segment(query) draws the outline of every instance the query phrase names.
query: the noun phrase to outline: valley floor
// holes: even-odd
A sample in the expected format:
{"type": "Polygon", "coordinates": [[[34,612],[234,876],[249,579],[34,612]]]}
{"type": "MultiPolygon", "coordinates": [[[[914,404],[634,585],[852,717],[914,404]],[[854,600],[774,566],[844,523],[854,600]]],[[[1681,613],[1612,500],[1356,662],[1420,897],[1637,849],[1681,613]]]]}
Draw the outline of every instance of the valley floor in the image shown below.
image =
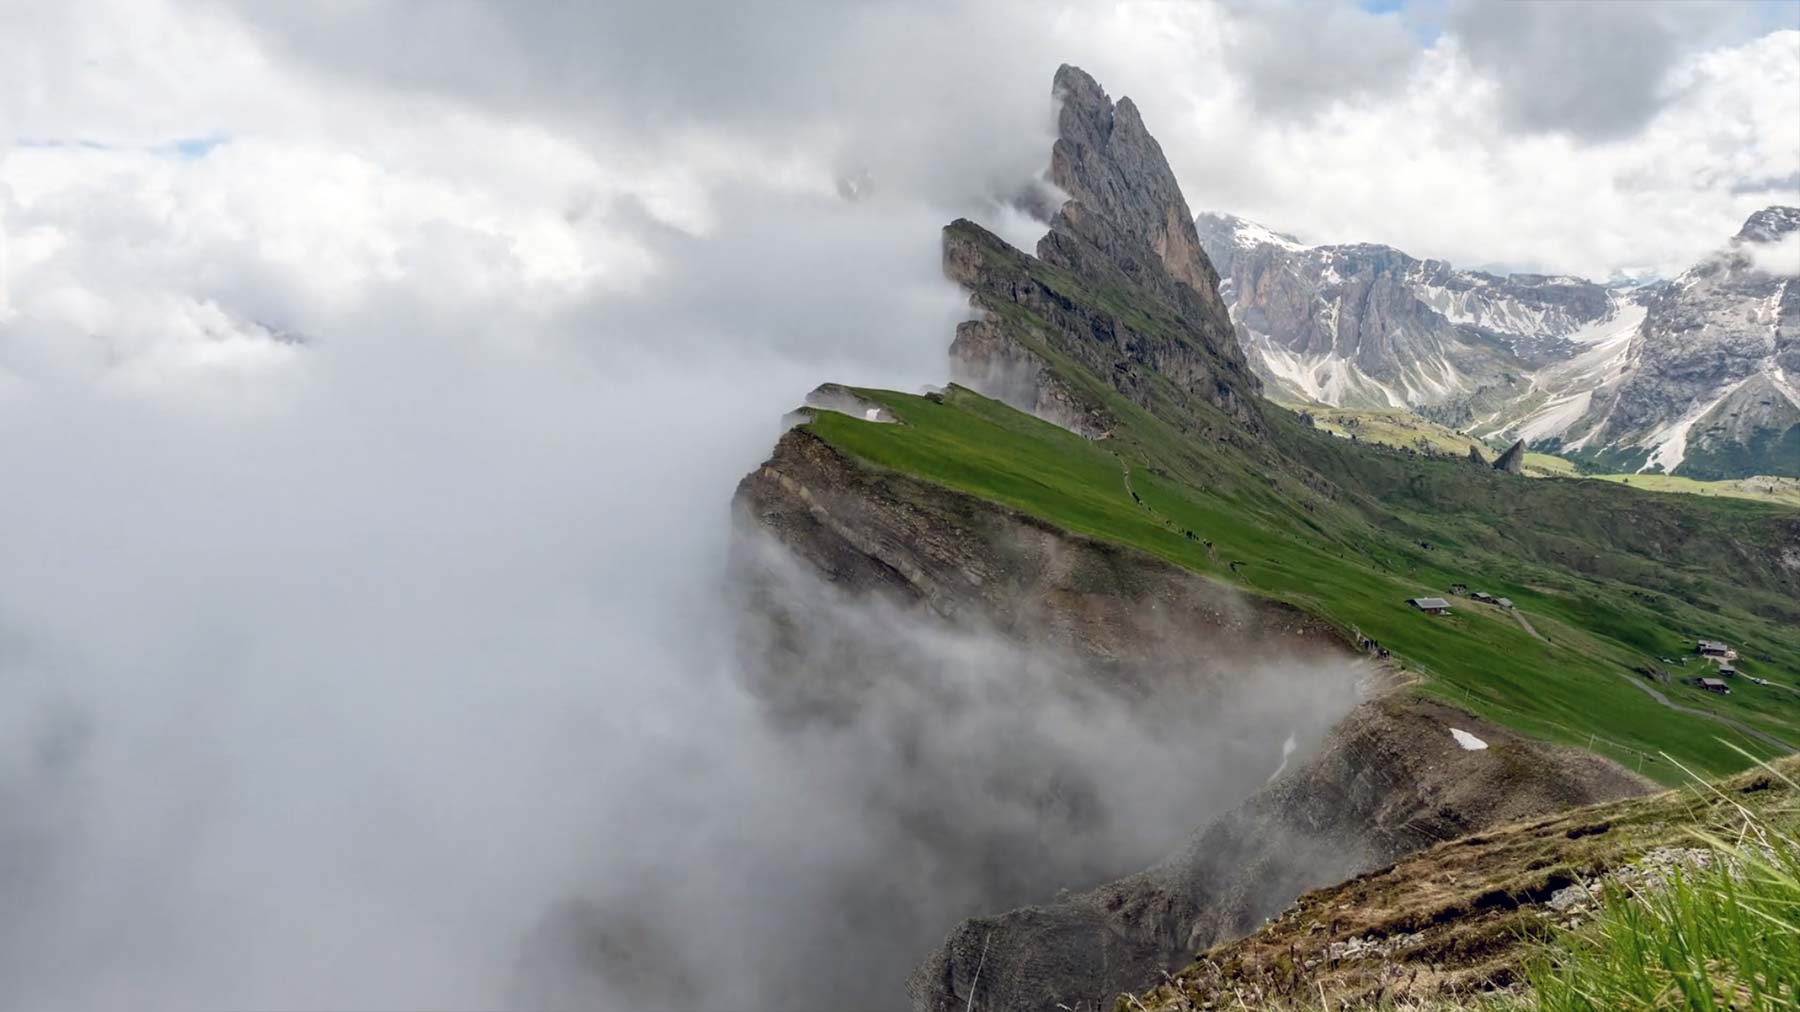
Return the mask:
{"type": "MultiPolygon", "coordinates": [[[[1307,412],[1320,429],[1343,437],[1399,449],[1467,458],[1472,448],[1491,460],[1502,448],[1400,409],[1339,409],[1314,405],[1295,405],[1294,410],[1307,412]]],[[[1752,499],[1800,507],[1800,478],[1765,476],[1707,481],[1678,476],[1648,473],[1612,474],[1584,474],[1569,459],[1536,451],[1527,453],[1524,473],[1533,477],[1563,477],[1615,482],[1650,491],[1752,499]]]]}

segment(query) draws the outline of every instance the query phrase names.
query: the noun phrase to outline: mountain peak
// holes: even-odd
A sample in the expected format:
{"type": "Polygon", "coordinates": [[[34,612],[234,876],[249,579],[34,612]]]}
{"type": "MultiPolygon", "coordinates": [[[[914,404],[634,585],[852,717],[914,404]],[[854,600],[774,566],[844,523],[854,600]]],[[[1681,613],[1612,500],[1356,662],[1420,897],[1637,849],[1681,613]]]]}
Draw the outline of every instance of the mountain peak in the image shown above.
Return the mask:
{"type": "MultiPolygon", "coordinates": [[[[1075,66],[1062,65],[1053,79],[1053,90],[1061,104],[1058,117],[1059,135],[1052,150],[1051,181],[1076,202],[1148,243],[1170,276],[1186,284],[1224,313],[1216,292],[1218,277],[1203,252],[1189,209],[1160,145],[1148,131],[1135,105],[1127,97],[1114,102],[1094,78],[1075,66]]],[[[1082,215],[1065,211],[1052,226],[1060,231],[1075,231],[1082,215]]]]}
{"type": "Polygon", "coordinates": [[[1751,214],[1735,238],[1740,241],[1762,243],[1776,240],[1790,232],[1800,229],[1800,207],[1773,205],[1751,214]]]}

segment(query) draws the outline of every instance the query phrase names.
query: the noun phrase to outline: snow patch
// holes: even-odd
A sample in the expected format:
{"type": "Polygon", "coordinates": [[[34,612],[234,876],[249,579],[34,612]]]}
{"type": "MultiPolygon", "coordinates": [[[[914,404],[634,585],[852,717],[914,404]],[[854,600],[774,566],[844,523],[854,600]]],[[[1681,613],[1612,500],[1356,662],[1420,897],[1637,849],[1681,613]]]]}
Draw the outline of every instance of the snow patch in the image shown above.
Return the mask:
{"type": "Polygon", "coordinates": [[[1411,287],[1415,297],[1453,323],[1482,327],[1510,335],[1564,335],[1577,328],[1574,322],[1560,307],[1528,306],[1517,299],[1496,294],[1479,287],[1459,291],[1436,285],[1414,283],[1411,287]]]}
{"type": "MultiPolygon", "coordinates": [[[[1581,349],[1572,357],[1539,370],[1530,377],[1531,390],[1545,395],[1545,399],[1499,427],[1500,432],[1513,432],[1530,442],[1564,434],[1590,411],[1594,403],[1594,393],[1623,375],[1631,365],[1634,343],[1648,310],[1615,292],[1611,296],[1613,304],[1611,313],[1566,335],[1581,349]]],[[[1496,417],[1524,407],[1503,407],[1496,417]]],[[[1566,448],[1575,450],[1585,443],[1585,439],[1566,448]]]]}
{"type": "Polygon", "coordinates": [[[1592,397],[1592,390],[1585,390],[1576,394],[1548,402],[1528,416],[1513,429],[1517,438],[1525,440],[1528,444],[1553,436],[1559,435],[1588,411],[1592,397]]]}
{"type": "Polygon", "coordinates": [[[1489,746],[1485,741],[1466,731],[1456,728],[1450,728],[1450,733],[1463,750],[1470,751],[1486,750],[1489,746]]]}
{"type": "Polygon", "coordinates": [[[1309,248],[1264,226],[1238,218],[1234,231],[1235,238],[1240,245],[1272,245],[1290,251],[1300,251],[1309,248]]]}
{"type": "Polygon", "coordinates": [[[1766,368],[1765,373],[1777,390],[1789,400],[1795,407],[1800,407],[1800,378],[1789,374],[1779,365],[1772,362],[1766,368]]]}
{"type": "Polygon", "coordinates": [[[1250,340],[1245,350],[1254,364],[1270,382],[1288,386],[1308,400],[1336,407],[1377,404],[1389,407],[1405,407],[1407,403],[1403,394],[1368,376],[1351,362],[1331,354],[1303,355],[1283,347],[1265,334],[1246,328],[1250,340]]]}
{"type": "Polygon", "coordinates": [[[1291,757],[1297,749],[1297,741],[1294,734],[1290,732],[1283,744],[1280,763],[1273,773],[1268,777],[1268,782],[1272,782],[1284,772],[1288,765],[1291,757]]]}
{"type": "Polygon", "coordinates": [[[1721,389],[1709,400],[1698,400],[1673,423],[1654,433],[1638,445],[1643,446],[1656,445],[1639,473],[1647,471],[1660,464],[1664,473],[1672,473],[1684,460],[1689,430],[1701,418],[1748,381],[1748,378],[1729,384],[1721,389]]]}

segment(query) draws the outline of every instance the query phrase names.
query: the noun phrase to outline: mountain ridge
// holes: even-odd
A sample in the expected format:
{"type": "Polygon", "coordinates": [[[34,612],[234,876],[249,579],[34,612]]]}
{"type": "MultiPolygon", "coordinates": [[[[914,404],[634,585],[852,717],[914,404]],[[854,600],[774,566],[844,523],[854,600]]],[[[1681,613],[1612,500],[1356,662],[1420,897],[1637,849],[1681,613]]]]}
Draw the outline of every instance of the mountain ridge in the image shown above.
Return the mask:
{"type": "Polygon", "coordinates": [[[1673,280],[1627,288],[1567,276],[1458,270],[1443,261],[1417,259],[1389,246],[1367,243],[1310,246],[1246,219],[1210,212],[1197,216],[1197,229],[1211,258],[1222,266],[1222,290],[1253,369],[1290,400],[1342,407],[1407,408],[1491,441],[1524,439],[1536,449],[1568,453],[1604,469],[1657,471],[1701,478],[1800,475],[1800,293],[1779,261],[1800,258],[1783,246],[1800,227],[1800,209],[1776,205],[1756,211],[1724,246],[1673,280]]]}
{"type": "MultiPolygon", "coordinates": [[[[1032,257],[969,220],[943,230],[945,272],[967,289],[976,318],[959,325],[950,353],[952,373],[969,382],[918,395],[845,387],[852,413],[821,407],[801,418],[734,500],[745,530],[773,539],[839,589],[909,601],[918,622],[1010,627],[1019,601],[1039,610],[1054,636],[1088,635],[1086,678],[1140,692],[1184,667],[1204,680],[1246,678],[1236,652],[1278,646],[1280,629],[1310,628],[1309,642],[1359,659],[1373,697],[1319,742],[1299,746],[1232,810],[1195,815],[1195,843],[1149,872],[1003,914],[982,911],[926,956],[910,982],[914,1008],[1012,1010],[1085,1000],[1183,966],[1197,944],[1238,935],[1312,883],[1365,869],[1445,835],[1587,801],[1636,793],[1677,776],[1666,756],[1705,770],[1739,770],[1748,759],[1717,740],[1736,724],[1773,737],[1800,727],[1800,694],[1717,701],[1688,685],[1645,693],[1635,667],[1684,650],[1683,637],[1724,636],[1745,644],[1745,670],[1773,675],[1800,666],[1800,514],[1763,503],[1660,499],[1609,483],[1527,479],[1485,466],[1341,440],[1263,398],[1221,294],[1205,291],[1214,264],[1170,215],[1187,205],[1134,107],[1068,66],[1056,73],[1066,131],[1051,176],[1069,197],[1032,257]],[[1278,622],[1249,638],[1175,608],[1144,633],[1129,624],[1174,601],[1233,614],[1224,589],[1278,622]],[[1178,631],[1180,665],[1123,679],[1107,675],[1122,646],[1153,650],[1178,631]],[[1508,607],[1458,597],[1447,615],[1408,606],[1466,580],[1509,599],[1508,607]],[[1529,773],[1509,784],[1488,779],[1496,770],[1529,773]]],[[[856,692],[855,678],[787,688],[790,694],[856,692]]],[[[1748,739],[1748,756],[1774,754],[1768,740],[1748,739]]]]}

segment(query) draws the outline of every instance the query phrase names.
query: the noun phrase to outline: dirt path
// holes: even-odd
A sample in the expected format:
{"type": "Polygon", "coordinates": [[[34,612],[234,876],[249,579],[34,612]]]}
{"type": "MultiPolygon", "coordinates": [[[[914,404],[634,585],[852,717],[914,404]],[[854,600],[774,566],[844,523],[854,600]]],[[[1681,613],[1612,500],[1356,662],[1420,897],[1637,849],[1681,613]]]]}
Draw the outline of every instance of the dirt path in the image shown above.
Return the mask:
{"type": "Polygon", "coordinates": [[[1515,608],[1510,610],[1513,616],[1524,629],[1532,636],[1542,641],[1548,642],[1545,637],[1538,633],[1521,611],[1515,608]]]}
{"type": "Polygon", "coordinates": [[[1747,736],[1788,753],[1800,751],[1796,746],[1772,735],[1748,726],[1737,720],[1709,711],[1674,703],[1663,693],[1638,676],[1621,672],[1621,676],[1649,695],[1665,707],[1683,713],[1716,721],[1724,724],[1747,736]]]}

